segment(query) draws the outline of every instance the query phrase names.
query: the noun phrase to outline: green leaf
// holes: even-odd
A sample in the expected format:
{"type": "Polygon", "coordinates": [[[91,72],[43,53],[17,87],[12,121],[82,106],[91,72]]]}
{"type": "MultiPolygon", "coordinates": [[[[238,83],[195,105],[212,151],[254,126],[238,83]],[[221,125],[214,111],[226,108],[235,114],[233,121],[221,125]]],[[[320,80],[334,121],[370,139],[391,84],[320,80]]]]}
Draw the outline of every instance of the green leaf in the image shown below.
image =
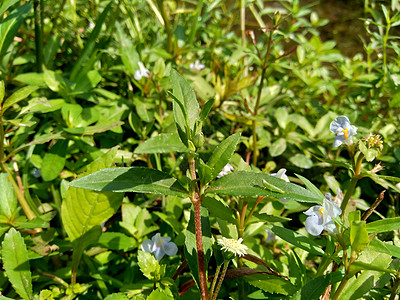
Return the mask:
{"type": "Polygon", "coordinates": [[[129,300],[128,296],[123,293],[115,293],[111,294],[107,295],[108,296],[103,299],[105,300],[129,300]]]}
{"type": "Polygon", "coordinates": [[[289,158],[289,161],[293,163],[296,166],[300,168],[306,169],[310,169],[312,167],[313,163],[311,159],[306,156],[302,154],[297,154],[289,158]]]}
{"type": "Polygon", "coordinates": [[[4,268],[8,278],[16,292],[24,299],[32,299],[32,284],[29,260],[28,253],[24,240],[19,232],[12,227],[5,236],[2,245],[2,259],[4,268]]]}
{"type": "Polygon", "coordinates": [[[298,174],[295,174],[305,185],[307,188],[309,190],[314,194],[323,199],[325,198],[325,195],[312,183],[306,178],[298,174]]]}
{"type": "Polygon", "coordinates": [[[146,208],[142,208],[138,206],[131,203],[124,203],[121,208],[122,216],[122,220],[119,225],[125,229],[134,237],[138,240],[140,240],[146,235],[150,233],[159,229],[159,227],[155,225],[153,221],[152,216],[146,208]]]}
{"type": "Polygon", "coordinates": [[[221,201],[215,197],[205,197],[202,202],[202,205],[207,208],[207,209],[213,217],[217,217],[230,223],[236,224],[237,222],[231,209],[222,201],[221,201]]]}
{"type": "Polygon", "coordinates": [[[132,42],[132,39],[127,37],[124,32],[120,24],[121,23],[116,22],[116,36],[119,43],[120,44],[119,51],[120,56],[127,73],[133,78],[136,70],[138,70],[138,63],[140,60],[139,54],[137,52],[135,46],[132,42]]]}
{"type": "Polygon", "coordinates": [[[104,22],[113,2],[110,2],[104,9],[103,11],[96,21],[96,24],[88,39],[85,44],[84,48],[81,54],[78,59],[74,64],[71,74],[70,79],[74,82],[79,73],[84,67],[88,59],[93,53],[97,44],[97,40],[104,22]]]}
{"type": "Polygon", "coordinates": [[[160,134],[147,140],[141,144],[135,149],[135,153],[139,154],[154,153],[158,153],[181,152],[189,152],[190,150],[184,145],[180,139],[178,134],[173,133],[171,134],[160,134]]]}
{"type": "Polygon", "coordinates": [[[289,218],[278,216],[270,215],[266,213],[255,213],[254,212],[253,217],[257,218],[262,221],[267,222],[272,222],[270,223],[277,222],[286,222],[292,220],[289,218]]]}
{"type": "MultiPolygon", "coordinates": [[[[29,3],[26,3],[11,12],[0,24],[0,59],[4,56],[8,48],[12,42],[23,20],[30,10],[31,7],[29,3]]],[[[3,9],[11,3],[7,1],[7,2],[1,4],[1,9],[3,9]]]]}
{"type": "Polygon", "coordinates": [[[351,249],[357,253],[361,252],[368,244],[369,242],[369,238],[368,233],[366,229],[366,222],[364,221],[352,221],[350,227],[350,239],[351,249]]]}
{"type": "Polygon", "coordinates": [[[200,121],[204,121],[208,116],[208,115],[211,110],[214,103],[215,99],[210,99],[210,100],[206,102],[204,106],[202,108],[200,116],[200,121]]]}
{"type": "Polygon", "coordinates": [[[17,3],[18,2],[20,1],[18,0],[4,0],[1,2],[0,9],[0,16],[4,16],[3,15],[7,10],[9,7],[17,3]]]}
{"type": "Polygon", "coordinates": [[[229,161],[233,154],[239,141],[240,137],[240,133],[235,133],[227,138],[218,145],[214,150],[212,154],[207,163],[208,167],[209,167],[213,170],[212,173],[214,179],[221,171],[229,161]]]}
{"type": "MultiPolygon", "coordinates": [[[[185,121],[187,118],[189,129],[194,132],[194,127],[196,123],[199,119],[199,105],[194,91],[187,81],[175,70],[173,68],[171,71],[170,77],[174,95],[177,99],[183,106],[188,116],[185,116],[183,111],[176,106],[174,101],[173,111],[174,110],[175,121],[182,131],[187,126],[185,121]]],[[[191,137],[192,132],[185,132],[188,137],[191,137]]]]}
{"type": "Polygon", "coordinates": [[[123,125],[123,121],[117,121],[111,123],[101,124],[76,128],[63,128],[64,131],[71,134],[78,135],[93,135],[96,133],[101,133],[120,126],[123,125]]]}
{"type": "Polygon", "coordinates": [[[296,287],[287,280],[277,277],[269,275],[261,274],[255,274],[243,276],[244,280],[250,284],[256,287],[261,289],[266,292],[278,294],[288,295],[292,295],[296,291],[296,287]]]}
{"type": "Polygon", "coordinates": [[[281,227],[273,226],[271,230],[273,232],[278,236],[284,240],[295,246],[296,246],[310,253],[318,255],[323,255],[325,254],[323,250],[312,240],[300,234],[289,229],[288,229],[281,227]]]}
{"type": "Polygon", "coordinates": [[[269,149],[269,152],[272,157],[275,157],[281,155],[286,149],[286,140],[283,138],[281,138],[272,143],[269,149]]]}
{"type": "Polygon", "coordinates": [[[132,238],[120,232],[103,232],[98,241],[98,244],[102,247],[104,247],[111,250],[122,251],[126,252],[134,248],[136,244],[135,240],[132,238]]]}
{"type": "Polygon", "coordinates": [[[366,230],[371,234],[372,233],[378,233],[390,231],[394,230],[398,230],[400,227],[400,217],[396,217],[394,218],[388,218],[368,223],[366,226],[366,230]]]}
{"type": "Polygon", "coordinates": [[[5,94],[5,85],[3,80],[1,80],[0,83],[0,106],[1,108],[2,104],[5,94]]]}
{"type": "MultiPolygon", "coordinates": [[[[123,194],[110,192],[99,192],[77,188],[70,186],[67,191],[61,206],[61,215],[64,228],[68,235],[74,246],[73,261],[73,268],[76,268],[84,249],[89,245],[97,241],[101,233],[101,224],[110,218],[119,208],[122,202],[123,194]]],[[[110,164],[116,155],[117,147],[106,153],[97,159],[91,164],[89,164],[88,170],[92,171],[110,164]]]]}
{"type": "Polygon", "coordinates": [[[295,184],[286,182],[278,178],[262,173],[258,173],[239,171],[224,176],[214,182],[206,192],[214,194],[219,194],[237,196],[268,196],[280,199],[281,198],[303,202],[322,204],[323,198],[295,184]],[[283,191],[283,193],[274,192],[264,187],[263,180],[283,191]]]}
{"type": "Polygon", "coordinates": [[[153,254],[152,254],[139,250],[138,253],[138,264],[144,276],[151,280],[157,281],[161,279],[164,275],[165,273],[165,265],[161,266],[153,254]]]}
{"type": "Polygon", "coordinates": [[[391,242],[384,242],[378,239],[379,238],[374,238],[367,247],[373,251],[388,254],[397,258],[400,258],[400,247],[398,247],[394,245],[391,244],[391,242]]]}
{"type": "Polygon", "coordinates": [[[66,156],[68,147],[69,140],[58,140],[50,150],[46,152],[42,161],[41,172],[43,180],[47,181],[51,181],[58,177],[64,168],[66,160],[66,156]]]}
{"type": "Polygon", "coordinates": [[[17,208],[17,199],[15,193],[13,184],[9,181],[8,176],[10,176],[6,173],[0,173],[0,215],[1,215],[5,216],[8,220],[12,219],[13,216],[15,216],[17,208]]]}
{"type": "Polygon", "coordinates": [[[76,180],[70,183],[70,186],[85,189],[100,191],[129,192],[147,193],[173,195],[186,197],[187,193],[183,187],[179,183],[176,179],[163,172],[153,169],[141,167],[123,167],[119,168],[106,168],[94,173],[76,180]]]}
{"type": "Polygon", "coordinates": [[[29,96],[32,93],[38,89],[39,89],[39,86],[34,86],[30,85],[22,88],[13,93],[10,97],[7,98],[3,104],[3,112],[13,105],[23,100],[29,96]]]}
{"type": "MultiPolygon", "coordinates": [[[[189,223],[186,231],[184,253],[193,277],[199,287],[199,277],[198,258],[197,253],[196,240],[194,218],[194,213],[193,208],[191,211],[189,223]]],[[[211,230],[207,208],[201,207],[201,221],[202,235],[205,266],[207,266],[212,254],[212,245],[211,230]]]]}
{"type": "Polygon", "coordinates": [[[153,290],[149,296],[148,295],[147,300],[173,300],[174,298],[167,295],[158,289],[154,290],[153,290]]]}
{"type": "Polygon", "coordinates": [[[315,278],[310,281],[294,294],[291,298],[293,300],[318,300],[328,286],[332,284],[336,283],[342,280],[343,276],[342,272],[335,272],[320,276],[315,278]]]}

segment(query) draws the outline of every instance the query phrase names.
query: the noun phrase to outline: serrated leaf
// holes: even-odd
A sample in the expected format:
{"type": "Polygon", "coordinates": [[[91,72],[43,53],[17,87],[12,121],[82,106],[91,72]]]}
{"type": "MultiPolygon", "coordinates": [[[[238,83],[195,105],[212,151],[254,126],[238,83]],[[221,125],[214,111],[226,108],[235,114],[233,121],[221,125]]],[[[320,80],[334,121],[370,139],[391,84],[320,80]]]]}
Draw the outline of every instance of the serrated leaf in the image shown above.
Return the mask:
{"type": "Polygon", "coordinates": [[[13,105],[16,104],[21,101],[28,97],[29,95],[40,88],[41,87],[37,86],[29,85],[31,86],[27,86],[20,89],[15,92],[4,101],[3,106],[3,112],[13,105]]]}
{"type": "Polygon", "coordinates": [[[120,126],[124,124],[124,122],[122,121],[118,121],[110,123],[102,124],[101,124],[90,126],[81,127],[75,128],[63,128],[64,131],[71,134],[78,135],[92,135],[96,133],[101,133],[120,126]]]}
{"type": "Polygon", "coordinates": [[[271,230],[271,231],[284,240],[295,246],[296,246],[304,250],[313,254],[319,255],[323,255],[325,254],[323,250],[312,240],[307,237],[289,229],[283,228],[284,227],[273,226],[271,230]]]}
{"type": "Polygon", "coordinates": [[[24,299],[32,299],[32,284],[29,260],[28,253],[24,240],[19,232],[12,227],[5,236],[2,245],[2,259],[4,268],[10,282],[17,293],[24,299]]]}
{"type": "Polygon", "coordinates": [[[163,172],[153,169],[141,167],[122,167],[120,168],[106,168],[84,177],[78,179],[70,183],[70,186],[84,189],[88,189],[98,191],[131,192],[147,193],[173,195],[186,197],[187,193],[183,187],[179,183],[176,179],[163,172]]]}
{"type": "Polygon", "coordinates": [[[214,150],[212,154],[207,163],[207,166],[213,170],[212,173],[214,179],[221,171],[229,161],[233,154],[236,148],[236,146],[239,141],[240,137],[240,133],[235,133],[227,138],[218,145],[214,150]]]}
{"type": "MultiPolygon", "coordinates": [[[[195,228],[194,219],[194,213],[193,208],[191,211],[189,223],[186,231],[184,253],[189,266],[193,277],[199,287],[199,275],[198,260],[196,242],[195,228]]],[[[205,265],[207,266],[212,254],[212,245],[211,230],[207,208],[201,207],[201,222],[202,234],[203,246],[205,265]]]]}
{"type": "Polygon", "coordinates": [[[47,181],[51,181],[58,177],[64,168],[66,160],[66,156],[68,147],[69,140],[58,140],[50,150],[46,152],[42,161],[41,172],[43,180],[47,181]]]}
{"type": "Polygon", "coordinates": [[[221,201],[217,199],[214,197],[205,197],[202,202],[202,205],[207,208],[211,215],[219,218],[230,223],[236,224],[237,222],[235,218],[234,217],[232,210],[225,204],[221,201]]]}
{"type": "Polygon", "coordinates": [[[263,290],[263,291],[276,294],[291,295],[296,291],[296,287],[287,280],[277,277],[269,275],[261,274],[255,274],[253,275],[247,275],[242,277],[249,283],[254,286],[263,290]]]}
{"type": "Polygon", "coordinates": [[[183,152],[189,152],[190,150],[184,145],[180,139],[178,134],[174,133],[170,134],[160,134],[147,140],[141,144],[136,148],[134,152],[138,154],[155,153],[183,152]]]}
{"type": "Polygon", "coordinates": [[[6,173],[0,173],[0,215],[6,216],[5,217],[9,220],[15,215],[17,208],[17,199],[15,193],[13,184],[9,181],[8,176],[10,176],[6,173]]]}
{"type": "MultiPolygon", "coordinates": [[[[194,91],[190,85],[185,79],[184,77],[179,74],[176,70],[172,69],[170,74],[171,84],[173,89],[173,93],[176,97],[182,103],[186,110],[189,129],[193,131],[195,124],[199,119],[199,105],[194,91]]],[[[174,113],[177,123],[184,129],[182,120],[186,118],[183,115],[181,110],[176,110],[174,107],[174,113]]],[[[189,137],[190,133],[186,132],[189,137]]]]}
{"type": "Polygon", "coordinates": [[[164,276],[165,270],[165,264],[162,268],[159,263],[153,254],[152,254],[139,250],[138,253],[138,264],[144,276],[151,280],[159,280],[164,276]]]}
{"type": "Polygon", "coordinates": [[[322,204],[323,200],[324,199],[303,188],[295,184],[286,182],[278,178],[262,173],[258,173],[239,171],[224,176],[214,182],[206,191],[207,193],[228,195],[237,196],[267,196],[280,199],[281,198],[303,202],[322,204]],[[285,193],[274,192],[264,187],[263,180],[270,183],[272,185],[277,187],[285,193]]]}

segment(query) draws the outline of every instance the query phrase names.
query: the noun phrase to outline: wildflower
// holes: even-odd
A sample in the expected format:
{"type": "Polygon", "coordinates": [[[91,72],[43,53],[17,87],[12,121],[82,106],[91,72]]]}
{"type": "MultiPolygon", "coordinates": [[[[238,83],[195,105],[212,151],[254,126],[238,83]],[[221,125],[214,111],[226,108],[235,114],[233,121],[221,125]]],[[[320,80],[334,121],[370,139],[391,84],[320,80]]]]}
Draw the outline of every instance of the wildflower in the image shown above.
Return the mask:
{"type": "Polygon", "coordinates": [[[287,170],[283,168],[282,168],[276,173],[269,174],[272,176],[283,180],[286,182],[290,182],[290,181],[287,175],[285,174],[287,170]]]}
{"type": "Polygon", "coordinates": [[[218,244],[222,246],[222,250],[228,251],[234,254],[234,255],[243,256],[247,254],[247,252],[246,252],[248,248],[246,245],[242,244],[243,239],[239,237],[239,240],[233,239],[228,239],[224,237],[222,237],[222,239],[217,239],[218,244]]]}
{"type": "Polygon", "coordinates": [[[196,59],[195,63],[191,63],[190,66],[191,69],[197,70],[199,71],[205,68],[205,65],[199,62],[201,61],[197,60],[196,59]]]}
{"type": "Polygon", "coordinates": [[[135,71],[134,75],[134,79],[138,81],[142,79],[142,77],[144,77],[148,78],[150,75],[150,71],[146,68],[142,62],[138,62],[139,69],[135,71]]]}
{"type": "Polygon", "coordinates": [[[269,242],[274,242],[276,240],[276,236],[271,230],[267,229],[265,231],[267,234],[266,242],[268,243],[269,242]]]}
{"type": "Polygon", "coordinates": [[[226,164],[222,170],[218,175],[217,178],[221,178],[223,176],[227,175],[229,173],[234,171],[234,170],[233,166],[228,163],[229,164],[226,164]]]}
{"type": "Polygon", "coordinates": [[[158,233],[152,237],[152,240],[147,239],[142,243],[141,248],[144,251],[150,253],[154,253],[156,259],[159,261],[162,259],[165,254],[172,256],[176,255],[178,250],[176,244],[172,242],[169,241],[172,240],[168,237],[162,237],[161,238],[160,233],[158,233]]]}
{"type": "Polygon", "coordinates": [[[330,131],[336,134],[335,141],[334,139],[333,147],[337,147],[341,145],[343,143],[347,145],[351,145],[353,143],[352,138],[357,132],[358,128],[350,124],[348,117],[344,116],[340,116],[330,123],[330,131]]]}
{"type": "Polygon", "coordinates": [[[324,199],[322,206],[314,206],[309,209],[305,212],[304,212],[308,217],[305,222],[305,228],[308,233],[314,236],[320,235],[323,230],[326,230],[328,233],[333,234],[337,233],[338,231],[335,224],[332,219],[338,217],[342,212],[338,205],[331,200],[330,194],[324,195],[329,199],[324,199]]]}
{"type": "MultiPolygon", "coordinates": [[[[290,181],[287,175],[285,174],[287,170],[283,168],[282,168],[276,173],[269,174],[272,176],[283,180],[286,182],[290,182],[290,181]]],[[[281,200],[283,202],[288,202],[289,200],[282,198],[278,199],[281,200]]]]}

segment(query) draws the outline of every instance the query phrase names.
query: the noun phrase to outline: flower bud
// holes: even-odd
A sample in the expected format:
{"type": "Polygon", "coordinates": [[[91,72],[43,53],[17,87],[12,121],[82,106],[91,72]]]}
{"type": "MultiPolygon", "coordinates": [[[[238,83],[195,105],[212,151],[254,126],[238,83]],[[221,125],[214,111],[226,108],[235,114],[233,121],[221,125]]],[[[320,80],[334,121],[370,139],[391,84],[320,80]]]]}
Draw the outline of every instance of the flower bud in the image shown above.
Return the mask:
{"type": "Polygon", "coordinates": [[[195,147],[197,148],[201,148],[203,146],[205,138],[204,140],[204,134],[202,132],[198,132],[194,137],[192,140],[195,147]]]}

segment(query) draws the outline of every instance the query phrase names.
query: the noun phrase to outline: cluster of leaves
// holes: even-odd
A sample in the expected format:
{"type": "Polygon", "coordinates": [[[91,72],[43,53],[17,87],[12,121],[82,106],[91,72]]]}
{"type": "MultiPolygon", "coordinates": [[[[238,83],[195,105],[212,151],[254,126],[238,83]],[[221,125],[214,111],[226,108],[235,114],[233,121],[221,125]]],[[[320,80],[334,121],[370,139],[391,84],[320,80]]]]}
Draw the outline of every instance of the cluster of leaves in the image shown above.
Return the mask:
{"type": "Polygon", "coordinates": [[[343,299],[394,297],[400,282],[399,202],[400,142],[400,93],[399,44],[393,33],[400,24],[399,6],[394,0],[390,8],[368,0],[364,6],[366,37],[362,41],[365,52],[346,58],[335,47],[335,42],[322,40],[318,28],[327,24],[308,6],[301,6],[298,0],[283,1],[275,8],[262,1],[153,1],[31,1],[5,0],[0,5],[0,221],[2,271],[0,280],[0,298],[47,299],[163,299],[203,297],[202,268],[199,264],[198,227],[201,223],[206,276],[210,279],[223,262],[216,240],[217,236],[244,240],[249,249],[245,258],[234,259],[217,296],[237,299],[285,298],[289,295],[297,299],[318,299],[324,292],[343,299]],[[310,237],[304,229],[305,211],[313,204],[322,205],[325,191],[341,195],[340,189],[349,195],[345,222],[338,221],[339,236],[310,237]],[[359,128],[358,138],[374,132],[384,137],[369,136],[344,152],[332,148],[333,136],[328,125],[338,115],[347,115],[359,128]],[[178,255],[157,261],[152,254],[139,250],[142,242],[157,232],[169,236],[179,249],[178,255]],[[285,167],[293,184],[268,175],[285,167]],[[215,179],[228,162],[235,168],[234,173],[215,179]],[[373,206],[369,223],[359,212],[373,206]],[[149,70],[145,77],[136,75],[142,64],[149,70]],[[202,203],[198,214],[200,222],[196,221],[196,203],[202,203]],[[382,201],[377,210],[373,205],[376,197],[382,201]]]}

